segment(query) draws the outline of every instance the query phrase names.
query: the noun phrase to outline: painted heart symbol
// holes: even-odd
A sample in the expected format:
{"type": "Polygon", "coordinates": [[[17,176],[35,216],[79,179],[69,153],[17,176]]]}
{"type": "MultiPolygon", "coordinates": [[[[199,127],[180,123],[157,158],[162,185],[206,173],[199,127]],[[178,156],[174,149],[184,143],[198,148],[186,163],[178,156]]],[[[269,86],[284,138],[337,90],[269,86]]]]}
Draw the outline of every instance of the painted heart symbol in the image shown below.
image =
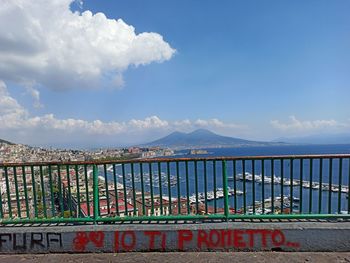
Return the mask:
{"type": "Polygon", "coordinates": [[[91,232],[89,233],[89,237],[90,241],[94,243],[96,247],[102,247],[104,242],[104,238],[105,234],[101,231],[96,231],[98,232],[91,232]]]}

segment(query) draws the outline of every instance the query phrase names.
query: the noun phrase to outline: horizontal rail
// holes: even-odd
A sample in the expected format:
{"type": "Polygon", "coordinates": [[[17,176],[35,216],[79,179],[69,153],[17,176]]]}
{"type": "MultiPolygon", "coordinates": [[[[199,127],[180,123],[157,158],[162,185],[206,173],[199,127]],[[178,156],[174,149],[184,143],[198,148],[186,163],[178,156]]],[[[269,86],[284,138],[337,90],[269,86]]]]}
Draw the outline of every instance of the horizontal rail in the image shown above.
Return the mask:
{"type": "Polygon", "coordinates": [[[350,219],[350,154],[329,154],[325,155],[292,155],[215,157],[197,158],[160,158],[106,161],[72,162],[0,163],[0,224],[53,223],[91,223],[131,221],[166,221],[207,220],[264,219],[326,219],[339,218],[350,219]]]}

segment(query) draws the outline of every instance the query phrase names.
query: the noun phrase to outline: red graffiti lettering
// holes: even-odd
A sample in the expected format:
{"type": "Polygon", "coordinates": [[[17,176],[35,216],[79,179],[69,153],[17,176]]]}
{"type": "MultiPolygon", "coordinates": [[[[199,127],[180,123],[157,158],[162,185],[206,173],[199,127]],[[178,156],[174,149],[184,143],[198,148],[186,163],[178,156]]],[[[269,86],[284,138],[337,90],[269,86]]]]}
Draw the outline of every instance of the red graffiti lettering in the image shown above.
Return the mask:
{"type": "Polygon", "coordinates": [[[96,231],[98,232],[91,232],[89,233],[89,237],[90,241],[94,243],[96,247],[103,247],[104,239],[105,234],[101,231],[96,231]]]}
{"type": "Polygon", "coordinates": [[[208,247],[209,247],[209,244],[207,238],[207,234],[205,230],[198,230],[197,242],[197,246],[200,250],[202,248],[202,244],[205,243],[205,246],[208,247]]]}
{"type": "Polygon", "coordinates": [[[233,239],[234,237],[233,243],[234,247],[239,248],[245,248],[246,246],[246,244],[243,239],[244,230],[234,230],[233,235],[233,239]]]}
{"type": "Polygon", "coordinates": [[[187,241],[191,241],[193,237],[193,234],[191,230],[178,230],[178,248],[179,250],[183,250],[184,248],[184,242],[187,241]]]}
{"type": "Polygon", "coordinates": [[[77,232],[76,235],[77,236],[73,239],[74,249],[78,251],[84,251],[86,246],[89,241],[89,239],[86,233],[87,232],[77,232]]]}
{"type": "Polygon", "coordinates": [[[144,231],[144,235],[148,236],[149,238],[149,250],[151,250],[155,249],[155,237],[161,235],[161,232],[159,231],[144,231]]]}
{"type": "Polygon", "coordinates": [[[134,249],[136,242],[136,236],[134,232],[135,231],[126,231],[122,233],[121,238],[121,242],[122,248],[126,251],[130,251],[134,249]],[[129,243],[126,242],[127,238],[128,235],[129,237],[129,243]]]}
{"type": "Polygon", "coordinates": [[[274,230],[271,235],[272,242],[273,246],[279,247],[277,246],[283,246],[285,242],[285,237],[282,231],[278,230],[274,230]]]}
{"type": "Polygon", "coordinates": [[[213,248],[218,247],[220,243],[221,237],[220,239],[220,234],[218,230],[210,230],[209,235],[210,247],[213,248]]]}
{"type": "Polygon", "coordinates": [[[222,230],[220,231],[221,235],[221,246],[223,247],[227,246],[228,247],[232,246],[232,242],[231,242],[232,240],[231,235],[232,231],[230,230],[222,230]],[[226,240],[225,238],[226,236],[226,240]]]}

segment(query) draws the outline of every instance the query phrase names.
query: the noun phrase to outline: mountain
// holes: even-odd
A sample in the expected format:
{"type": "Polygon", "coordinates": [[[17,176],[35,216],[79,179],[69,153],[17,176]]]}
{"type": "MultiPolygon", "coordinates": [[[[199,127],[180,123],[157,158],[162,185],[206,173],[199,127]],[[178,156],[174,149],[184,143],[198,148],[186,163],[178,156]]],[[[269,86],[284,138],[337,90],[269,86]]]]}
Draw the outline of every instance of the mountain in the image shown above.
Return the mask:
{"type": "Polygon", "coordinates": [[[255,146],[277,145],[278,143],[263,142],[253,141],[219,135],[205,129],[199,129],[190,133],[174,132],[162,138],[146,144],[142,145],[144,147],[157,146],[162,147],[166,147],[179,149],[198,148],[207,148],[230,147],[255,146]]]}
{"type": "Polygon", "coordinates": [[[1,143],[6,144],[14,145],[14,143],[1,139],[0,140],[0,144],[3,144],[1,143]]]}

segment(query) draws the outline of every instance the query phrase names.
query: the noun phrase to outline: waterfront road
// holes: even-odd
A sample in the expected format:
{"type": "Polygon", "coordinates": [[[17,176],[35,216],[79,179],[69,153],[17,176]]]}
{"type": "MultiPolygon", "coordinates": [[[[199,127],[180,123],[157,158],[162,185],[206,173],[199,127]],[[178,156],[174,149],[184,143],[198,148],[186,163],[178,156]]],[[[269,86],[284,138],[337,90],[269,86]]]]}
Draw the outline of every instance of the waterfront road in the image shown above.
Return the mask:
{"type": "Polygon", "coordinates": [[[179,252],[161,253],[152,252],[144,253],[138,253],[123,253],[115,254],[111,253],[95,254],[34,254],[0,255],[0,262],[13,263],[27,262],[34,263],[45,263],[58,262],[67,263],[72,262],[76,263],[87,262],[101,262],[105,263],[110,262],[136,262],[140,263],[153,262],[163,262],[161,263],[171,262],[182,263],[213,262],[217,263],[222,262],[276,262],[315,262],[319,263],[342,262],[350,262],[350,252],[339,253],[325,252],[189,252],[183,253],[179,252]]]}

